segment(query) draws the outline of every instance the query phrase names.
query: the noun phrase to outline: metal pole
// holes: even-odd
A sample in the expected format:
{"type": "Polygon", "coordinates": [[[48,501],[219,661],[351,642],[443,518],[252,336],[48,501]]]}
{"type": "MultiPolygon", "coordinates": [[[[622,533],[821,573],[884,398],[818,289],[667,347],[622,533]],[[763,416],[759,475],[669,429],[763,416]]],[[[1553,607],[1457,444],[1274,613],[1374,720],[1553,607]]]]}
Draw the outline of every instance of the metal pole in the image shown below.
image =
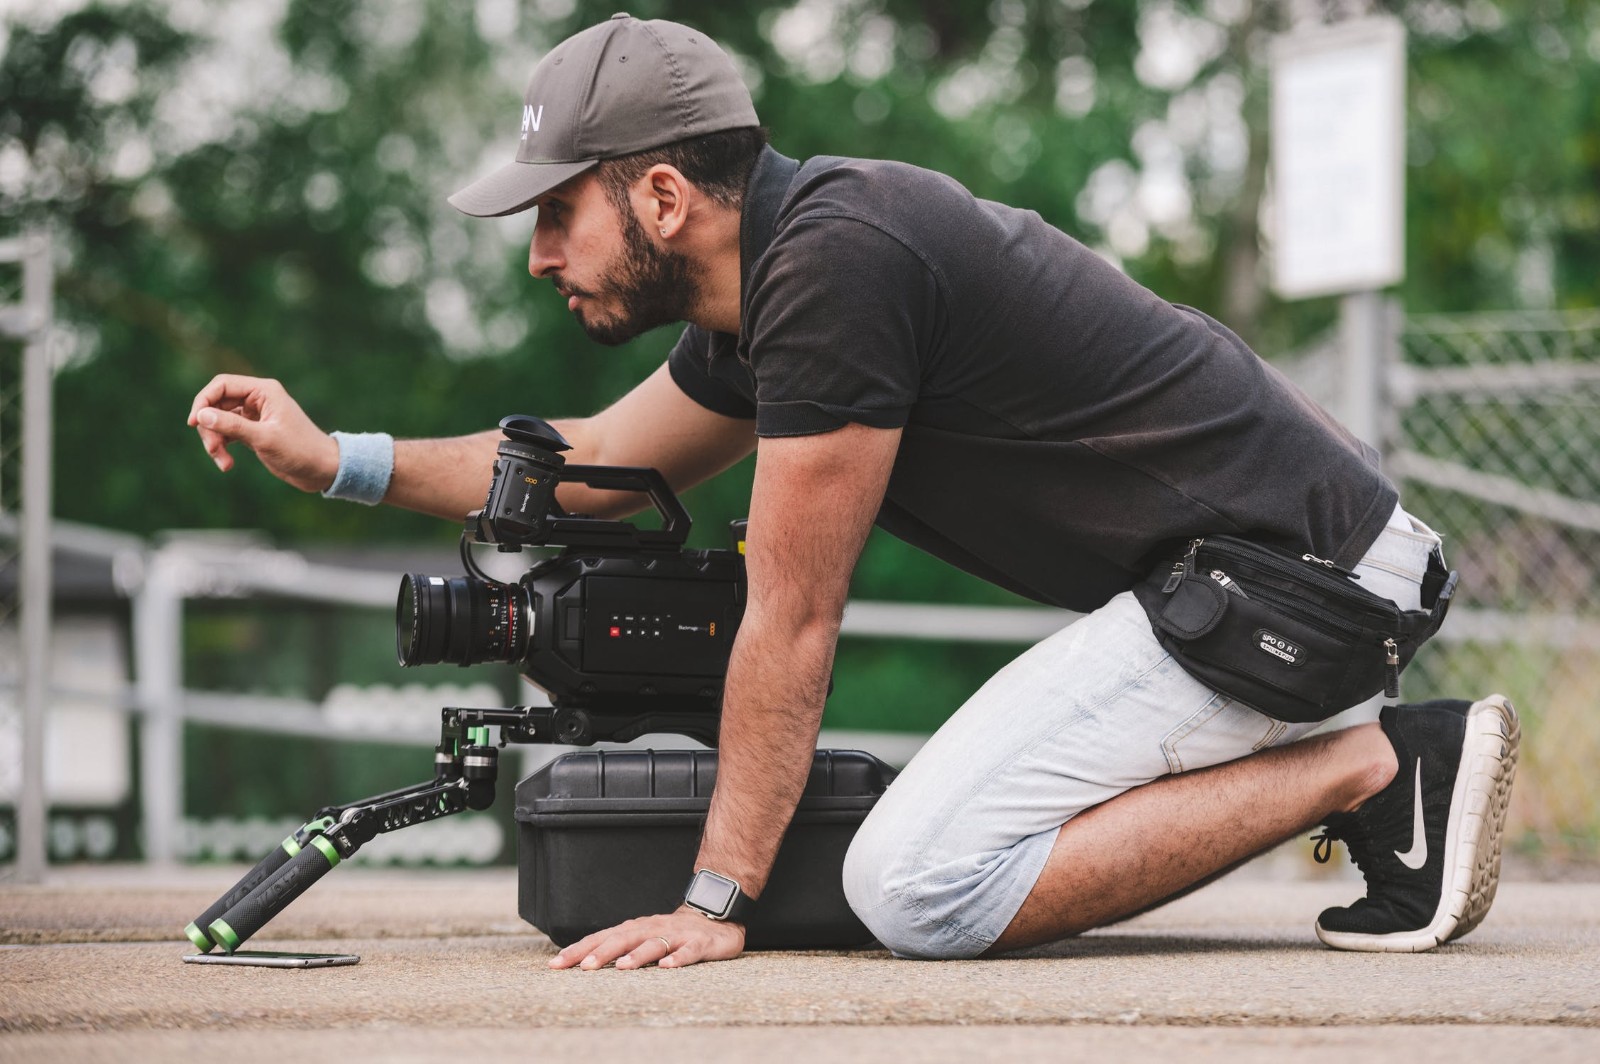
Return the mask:
{"type": "Polygon", "coordinates": [[[1342,378],[1341,415],[1346,427],[1360,439],[1382,450],[1384,421],[1382,410],[1387,351],[1390,344],[1386,302],[1378,291],[1362,291],[1343,296],[1340,306],[1340,337],[1342,378]]]}
{"type": "Polygon", "coordinates": [[[1404,370],[1402,335],[1406,325],[1404,306],[1399,297],[1386,297],[1382,301],[1380,361],[1376,386],[1380,437],[1374,443],[1385,463],[1404,446],[1402,431],[1403,416],[1410,401],[1398,387],[1398,377],[1404,370]]]}
{"type": "Polygon", "coordinates": [[[50,238],[44,231],[30,231],[23,266],[23,307],[31,328],[23,355],[23,382],[20,559],[20,636],[23,715],[22,730],[22,786],[17,808],[18,838],[17,875],[22,882],[41,882],[47,866],[46,835],[47,804],[44,773],[44,752],[51,666],[50,639],[52,597],[51,516],[52,373],[48,345],[52,319],[53,279],[50,238]]]}
{"type": "Polygon", "coordinates": [[[134,644],[137,696],[142,715],[140,730],[140,781],[144,855],[149,862],[170,863],[177,858],[177,830],[183,807],[181,691],[181,664],[182,588],[172,547],[159,549],[151,558],[147,577],[133,600],[134,644]]]}
{"type": "MultiPolygon", "coordinates": [[[[1398,347],[1398,305],[1378,292],[1369,290],[1344,295],[1340,305],[1341,419],[1355,436],[1377,449],[1381,457],[1386,454],[1396,422],[1387,385],[1388,375],[1398,347]]],[[[1338,730],[1361,723],[1376,721],[1385,699],[1376,697],[1333,716],[1319,727],[1318,732],[1338,730]]]]}

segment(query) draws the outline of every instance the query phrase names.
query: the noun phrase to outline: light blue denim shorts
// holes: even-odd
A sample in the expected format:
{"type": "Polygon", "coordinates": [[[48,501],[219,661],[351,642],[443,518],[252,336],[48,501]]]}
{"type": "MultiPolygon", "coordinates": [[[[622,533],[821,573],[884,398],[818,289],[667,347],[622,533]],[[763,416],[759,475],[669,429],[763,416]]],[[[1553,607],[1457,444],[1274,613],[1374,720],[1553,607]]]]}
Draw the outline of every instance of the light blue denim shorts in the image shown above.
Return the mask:
{"type": "MultiPolygon", "coordinates": [[[[885,793],[856,835],[844,865],[844,889],[852,908],[881,942],[899,956],[931,959],[977,957],[1000,936],[1020,908],[1041,872],[1061,826],[1080,812],[1165,775],[1214,765],[1297,740],[1317,726],[1283,723],[1232,701],[1189,676],[1157,642],[1142,608],[1127,591],[1096,611],[1036,645],[998,672],[940,728],[885,793]]],[[[1397,507],[1387,526],[1355,569],[1365,587],[1411,609],[1419,608],[1421,582],[1438,535],[1397,507]]]]}

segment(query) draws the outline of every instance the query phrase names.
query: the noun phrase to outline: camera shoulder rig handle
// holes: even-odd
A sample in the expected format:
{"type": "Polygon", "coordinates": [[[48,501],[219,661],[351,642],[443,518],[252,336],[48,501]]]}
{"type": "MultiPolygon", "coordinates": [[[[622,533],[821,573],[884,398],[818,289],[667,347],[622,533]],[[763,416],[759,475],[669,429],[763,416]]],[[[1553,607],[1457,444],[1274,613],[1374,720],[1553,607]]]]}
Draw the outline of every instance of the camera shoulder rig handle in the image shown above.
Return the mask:
{"type": "Polygon", "coordinates": [[[497,463],[495,476],[485,508],[468,513],[465,523],[466,536],[477,543],[495,543],[504,551],[516,551],[529,544],[636,551],[680,549],[687,540],[693,520],[659,471],[650,467],[574,465],[552,465],[542,468],[540,478],[525,474],[517,467],[507,468],[504,461],[497,463]],[[600,490],[644,492],[663,521],[660,529],[642,529],[629,522],[568,513],[554,501],[554,489],[559,481],[575,481],[600,490]]]}
{"type": "Polygon", "coordinates": [[[186,937],[203,953],[218,945],[231,954],[324,875],[378,835],[464,811],[489,809],[495,797],[498,749],[490,744],[488,725],[468,726],[466,714],[512,725],[524,717],[517,709],[463,711],[449,707],[442,711],[441,741],[436,749],[434,780],[363,799],[347,805],[326,807],[255,865],[246,875],[185,928],[186,937]]]}
{"type": "Polygon", "coordinates": [[[561,513],[552,516],[546,541],[566,546],[617,546],[636,549],[678,549],[685,543],[692,526],[692,519],[661,473],[653,467],[568,465],[562,471],[563,480],[576,481],[599,490],[644,491],[663,520],[661,529],[640,529],[630,523],[561,513]]]}

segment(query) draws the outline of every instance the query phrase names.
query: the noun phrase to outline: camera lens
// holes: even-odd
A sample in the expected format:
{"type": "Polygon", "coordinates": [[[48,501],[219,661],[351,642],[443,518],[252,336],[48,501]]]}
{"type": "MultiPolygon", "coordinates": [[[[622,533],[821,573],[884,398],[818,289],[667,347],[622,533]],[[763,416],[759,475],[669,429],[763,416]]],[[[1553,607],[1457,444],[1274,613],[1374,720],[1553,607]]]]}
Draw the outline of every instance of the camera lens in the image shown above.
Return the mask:
{"type": "Polygon", "coordinates": [[[446,662],[462,665],[490,662],[519,662],[527,644],[529,615],[522,607],[521,586],[465,576],[443,577],[409,574],[402,578],[397,603],[397,650],[400,664],[408,666],[446,662]]]}

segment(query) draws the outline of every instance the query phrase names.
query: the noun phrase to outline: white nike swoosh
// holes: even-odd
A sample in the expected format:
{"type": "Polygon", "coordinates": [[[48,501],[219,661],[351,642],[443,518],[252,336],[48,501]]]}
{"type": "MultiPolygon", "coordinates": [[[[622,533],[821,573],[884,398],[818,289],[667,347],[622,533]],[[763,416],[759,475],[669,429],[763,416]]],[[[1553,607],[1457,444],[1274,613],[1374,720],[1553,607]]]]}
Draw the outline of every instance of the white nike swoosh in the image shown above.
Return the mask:
{"type": "Polygon", "coordinates": [[[1413,870],[1417,870],[1423,867],[1427,860],[1427,848],[1423,818],[1421,771],[1421,759],[1419,758],[1416,765],[1413,828],[1413,838],[1410,850],[1404,853],[1394,851],[1397,858],[1407,867],[1413,870]]]}

